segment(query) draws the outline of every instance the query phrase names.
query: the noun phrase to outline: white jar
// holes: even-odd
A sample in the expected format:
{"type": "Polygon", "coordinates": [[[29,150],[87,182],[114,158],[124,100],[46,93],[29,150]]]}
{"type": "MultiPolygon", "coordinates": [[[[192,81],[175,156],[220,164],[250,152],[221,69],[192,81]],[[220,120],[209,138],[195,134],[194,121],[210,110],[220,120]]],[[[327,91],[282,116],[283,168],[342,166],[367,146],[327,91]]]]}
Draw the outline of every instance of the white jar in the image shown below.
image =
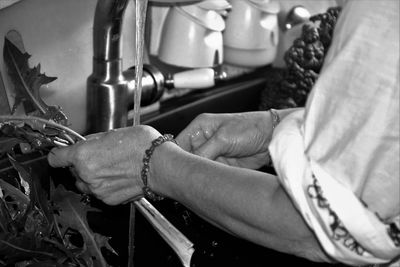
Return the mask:
{"type": "Polygon", "coordinates": [[[181,67],[191,68],[212,67],[221,64],[223,59],[223,43],[222,32],[225,28],[225,23],[220,14],[215,11],[202,8],[196,5],[188,5],[186,6],[175,6],[169,10],[168,14],[165,20],[161,37],[159,51],[158,55],[159,59],[165,63],[181,67]]]}
{"type": "Polygon", "coordinates": [[[263,0],[230,0],[232,9],[226,20],[226,28],[223,34],[224,50],[224,62],[235,65],[249,67],[257,67],[269,64],[273,62],[276,56],[279,37],[278,19],[279,5],[277,1],[263,0]]]}

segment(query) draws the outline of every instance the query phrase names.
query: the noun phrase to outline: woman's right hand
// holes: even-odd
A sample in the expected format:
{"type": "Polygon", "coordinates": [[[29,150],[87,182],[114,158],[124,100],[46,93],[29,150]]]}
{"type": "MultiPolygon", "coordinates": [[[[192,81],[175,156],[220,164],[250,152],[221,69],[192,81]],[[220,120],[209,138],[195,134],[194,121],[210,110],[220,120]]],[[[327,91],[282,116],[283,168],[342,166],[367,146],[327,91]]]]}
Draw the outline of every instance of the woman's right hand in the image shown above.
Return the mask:
{"type": "Polygon", "coordinates": [[[223,114],[201,114],[196,118],[178,135],[177,140],[180,146],[191,153],[227,164],[233,166],[255,169],[259,168],[269,162],[268,151],[268,147],[272,132],[272,125],[270,113],[264,111],[260,112],[254,112],[223,114]]]}
{"type": "Polygon", "coordinates": [[[48,154],[48,160],[51,166],[56,167],[73,167],[77,175],[76,185],[82,192],[92,194],[99,199],[109,205],[115,205],[128,202],[143,196],[142,188],[143,184],[141,178],[142,160],[145,154],[145,150],[150,147],[152,140],[160,136],[159,132],[148,126],[131,127],[118,129],[107,132],[99,133],[88,136],[86,141],[82,141],[67,147],[55,148],[48,154]]]}

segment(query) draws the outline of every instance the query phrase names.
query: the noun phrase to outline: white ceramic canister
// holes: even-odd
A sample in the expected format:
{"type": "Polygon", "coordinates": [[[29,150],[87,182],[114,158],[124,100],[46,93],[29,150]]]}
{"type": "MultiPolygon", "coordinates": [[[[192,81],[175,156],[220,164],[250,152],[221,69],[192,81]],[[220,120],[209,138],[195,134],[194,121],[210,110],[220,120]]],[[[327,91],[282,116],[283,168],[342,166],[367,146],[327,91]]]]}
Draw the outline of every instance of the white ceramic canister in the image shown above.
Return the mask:
{"type": "Polygon", "coordinates": [[[158,54],[159,59],[165,63],[181,67],[192,68],[196,68],[211,67],[222,64],[223,58],[223,41],[222,32],[225,28],[225,22],[219,13],[213,10],[205,9],[195,5],[183,5],[170,8],[164,23],[158,54]]]}
{"type": "Polygon", "coordinates": [[[276,56],[279,37],[278,19],[279,7],[279,3],[274,0],[230,0],[232,8],[226,20],[226,28],[223,34],[224,48],[224,62],[235,65],[249,67],[257,67],[269,64],[273,62],[276,56]]]}

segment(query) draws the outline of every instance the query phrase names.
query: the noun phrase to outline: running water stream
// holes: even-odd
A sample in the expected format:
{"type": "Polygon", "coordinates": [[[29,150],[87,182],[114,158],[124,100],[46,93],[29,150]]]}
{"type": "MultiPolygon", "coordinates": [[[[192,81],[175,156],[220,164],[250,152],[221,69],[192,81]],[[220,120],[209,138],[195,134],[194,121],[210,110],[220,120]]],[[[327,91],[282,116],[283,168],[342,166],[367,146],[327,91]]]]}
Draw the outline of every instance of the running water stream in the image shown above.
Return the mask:
{"type": "MultiPolygon", "coordinates": [[[[144,45],[144,36],[146,15],[148,0],[135,0],[135,52],[136,56],[135,65],[135,80],[134,103],[133,122],[133,126],[140,125],[140,108],[142,88],[143,59],[144,45]]],[[[135,206],[133,202],[130,205],[129,228],[128,267],[134,267],[134,249],[135,217],[135,206]]]]}

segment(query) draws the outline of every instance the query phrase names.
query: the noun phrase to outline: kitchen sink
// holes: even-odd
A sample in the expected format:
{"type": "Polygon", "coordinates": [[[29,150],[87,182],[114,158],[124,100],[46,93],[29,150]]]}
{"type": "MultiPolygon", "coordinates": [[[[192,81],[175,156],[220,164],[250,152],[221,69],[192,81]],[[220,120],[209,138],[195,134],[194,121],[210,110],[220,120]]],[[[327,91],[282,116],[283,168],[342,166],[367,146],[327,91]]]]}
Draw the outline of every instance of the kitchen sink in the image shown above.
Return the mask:
{"type": "MultiPolygon", "coordinates": [[[[192,258],[191,266],[195,267],[240,266],[277,266],[276,262],[281,266],[332,266],[328,264],[319,264],[289,255],[270,250],[233,236],[213,226],[196,215],[184,206],[173,200],[167,199],[152,204],[173,224],[194,243],[195,251],[192,258]]],[[[142,123],[153,126],[161,132],[177,135],[193,119],[199,114],[206,112],[211,113],[220,113],[253,111],[258,110],[261,92],[265,89],[267,71],[254,73],[237,79],[222,82],[213,88],[189,94],[183,97],[166,101],[161,104],[158,111],[142,116],[142,123]]],[[[95,231],[111,237],[110,244],[118,252],[119,256],[107,255],[114,266],[127,266],[128,253],[129,205],[108,206],[97,200],[92,198],[92,204],[101,210],[102,214],[94,213],[89,213],[89,221],[91,228],[95,231]]],[[[135,267],[145,267],[156,266],[171,267],[182,266],[178,258],[173,251],[139,212],[136,212],[135,249],[135,267]]],[[[48,166],[45,155],[37,154],[22,159],[26,166],[41,168],[43,172],[47,172],[59,182],[63,184],[70,190],[76,190],[74,186],[74,179],[67,169],[54,169],[48,166]]],[[[4,161],[0,164],[0,175],[7,178],[13,170],[4,161]]]]}

